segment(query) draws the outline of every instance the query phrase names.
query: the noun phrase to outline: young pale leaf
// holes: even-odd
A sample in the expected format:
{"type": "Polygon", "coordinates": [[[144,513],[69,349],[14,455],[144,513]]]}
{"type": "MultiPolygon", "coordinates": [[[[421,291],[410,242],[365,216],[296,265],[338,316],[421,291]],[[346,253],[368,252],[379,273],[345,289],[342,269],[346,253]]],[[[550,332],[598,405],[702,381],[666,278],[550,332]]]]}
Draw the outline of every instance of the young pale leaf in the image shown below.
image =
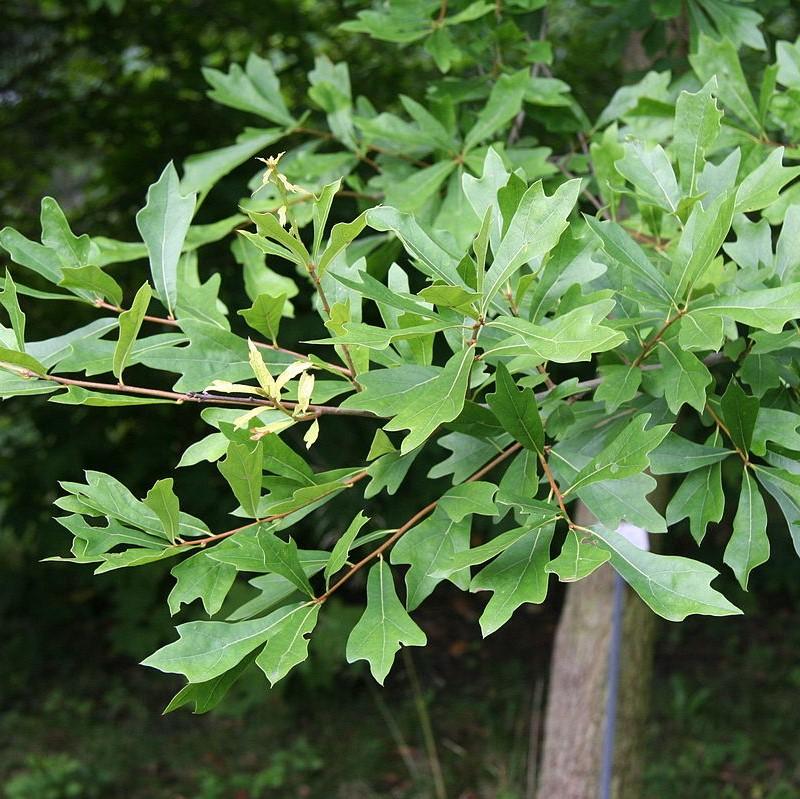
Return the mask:
{"type": "Polygon", "coordinates": [[[319,260],[316,271],[319,277],[324,275],[333,261],[363,230],[367,223],[366,213],[362,213],[354,221],[338,223],[333,226],[328,244],[319,260]]]}
{"type": "Polygon", "coordinates": [[[225,459],[217,463],[220,472],[229,484],[235,497],[239,502],[243,510],[249,517],[254,518],[258,517],[258,506],[261,494],[263,459],[262,442],[258,441],[254,443],[237,443],[232,441],[228,447],[225,459]]]}
{"type": "Polygon", "coordinates": [[[360,511],[353,519],[347,529],[336,542],[332,550],[323,574],[327,588],[330,583],[331,577],[343,568],[346,563],[350,549],[358,534],[363,527],[370,519],[360,511]]]}
{"type": "Polygon", "coordinates": [[[670,425],[655,426],[649,429],[645,429],[651,414],[640,414],[632,419],[615,439],[613,440],[578,473],[568,492],[572,492],[583,486],[603,480],[623,478],[644,471],[649,465],[648,453],[657,447],[671,429],[670,425]]]}
{"type": "Polygon", "coordinates": [[[450,358],[444,368],[433,380],[415,387],[407,393],[405,403],[394,418],[385,425],[386,430],[401,430],[406,429],[410,431],[401,444],[401,453],[406,454],[426,441],[440,424],[454,420],[463,408],[471,368],[474,361],[474,346],[468,346],[450,358]]]}
{"type": "Polygon", "coordinates": [[[178,293],[178,263],[183,245],[195,210],[196,194],[181,195],[178,175],[173,163],[169,162],[156,183],[148,188],[146,205],[136,214],[137,227],[147,248],[153,283],[171,318],[177,306],[178,293]]]}
{"type": "Polygon", "coordinates": [[[406,607],[411,611],[421,604],[444,578],[436,575],[443,569],[447,571],[446,579],[465,590],[469,583],[469,570],[453,572],[446,568],[455,554],[469,549],[471,518],[463,517],[456,522],[442,510],[437,509],[432,515],[404,534],[394,546],[391,553],[391,564],[406,564],[410,566],[406,574],[406,607]]]}
{"type": "Polygon", "coordinates": [[[179,501],[173,490],[173,478],[165,478],[157,482],[148,492],[143,502],[154,512],[163,526],[165,537],[174,544],[179,535],[180,515],[179,501]]]}
{"type": "Polygon", "coordinates": [[[122,381],[122,374],[127,364],[147,310],[152,294],[149,283],[145,283],[140,287],[135,296],[130,309],[121,313],[119,317],[119,338],[113,354],[113,373],[118,380],[122,381]]]}
{"type": "Polygon", "coordinates": [[[747,396],[737,382],[732,378],[720,401],[720,411],[734,445],[744,452],[749,451],[759,411],[759,398],[747,396]]]}
{"type": "Polygon", "coordinates": [[[547,525],[531,531],[511,545],[471,580],[470,591],[488,590],[494,592],[479,620],[483,637],[490,635],[507,622],[518,607],[525,603],[542,603],[546,597],[548,582],[547,564],[550,559],[550,546],[555,526],[547,525]]]}
{"type": "Polygon", "coordinates": [[[750,474],[749,469],[745,468],[743,472],[741,491],[737,511],[733,521],[733,532],[723,555],[723,562],[731,568],[743,589],[747,590],[749,576],[752,569],[764,563],[769,559],[770,547],[767,531],[767,517],[765,505],[758,488],[757,482],[750,474]]]}
{"type": "Polygon", "coordinates": [[[308,636],[312,633],[317,623],[320,607],[319,603],[310,603],[296,609],[281,620],[256,658],[256,664],[262,669],[272,686],[288,674],[292,668],[308,658],[308,636]]]}
{"type": "Polygon", "coordinates": [[[51,197],[44,197],[41,202],[41,210],[42,244],[54,250],[58,255],[64,267],[79,267],[87,264],[91,247],[91,241],[88,235],[75,236],[62,210],[55,199],[51,197]]]}
{"type": "Polygon", "coordinates": [[[221,675],[235,666],[247,655],[277,632],[281,621],[300,606],[290,605],[281,608],[262,618],[232,623],[213,621],[197,621],[179,625],[177,629],[179,640],[164,646],[141,663],[164,672],[182,674],[192,683],[205,682],[221,675]]]}
{"type": "Polygon", "coordinates": [[[545,194],[540,180],[533,184],[524,194],[496,252],[492,265],[487,272],[484,281],[484,294],[481,310],[485,313],[494,297],[523,264],[543,256],[553,248],[568,225],[568,217],[576,204],[580,188],[580,179],[565,181],[550,197],[545,194]]]}
{"type": "Polygon", "coordinates": [[[611,565],[639,595],[646,604],[657,614],[670,621],[683,621],[688,615],[697,614],[716,616],[740,614],[741,610],[729,602],[723,595],[711,588],[710,583],[718,574],[716,570],[705,564],[687,558],[656,554],[639,548],[617,532],[598,526],[593,528],[594,534],[610,552],[611,565]]]}
{"type": "Polygon", "coordinates": [[[424,646],[427,642],[427,636],[413,621],[397,597],[390,567],[382,559],[370,569],[367,586],[367,605],[363,615],[352,631],[347,641],[346,658],[349,664],[363,659],[369,663],[371,673],[378,683],[382,685],[392,666],[396,654],[402,646],[424,646]]]}
{"type": "Polygon", "coordinates": [[[489,406],[506,431],[525,448],[535,451],[541,456],[544,452],[544,434],[536,400],[532,390],[526,389],[519,390],[505,365],[501,361],[497,366],[495,377],[496,392],[486,396],[489,406]]]}

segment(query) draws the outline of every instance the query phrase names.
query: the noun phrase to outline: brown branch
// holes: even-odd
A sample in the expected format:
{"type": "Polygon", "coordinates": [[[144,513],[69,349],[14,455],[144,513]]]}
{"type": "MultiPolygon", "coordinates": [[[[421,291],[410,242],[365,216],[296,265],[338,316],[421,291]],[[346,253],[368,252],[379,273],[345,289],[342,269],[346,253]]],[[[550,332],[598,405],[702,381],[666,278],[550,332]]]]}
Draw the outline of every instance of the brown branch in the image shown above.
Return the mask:
{"type": "MultiPolygon", "coordinates": [[[[365,566],[391,546],[404,534],[436,509],[439,499],[433,501],[418,511],[379,546],[370,552],[353,566],[337,581],[332,585],[321,595],[314,600],[318,603],[323,603],[336,591],[348,581],[365,566]]],[[[465,482],[473,482],[478,480],[521,448],[518,442],[511,445],[488,463],[469,477],[465,482]]]]}
{"type": "MultiPolygon", "coordinates": [[[[47,374],[40,374],[28,369],[21,369],[17,371],[22,377],[39,379],[56,383],[66,386],[74,386],[93,390],[166,399],[178,404],[189,403],[252,407],[262,406],[266,409],[278,407],[274,401],[263,398],[240,397],[215,394],[208,392],[191,392],[183,393],[152,388],[77,379],[47,374]]],[[[297,421],[305,421],[325,415],[356,416],[371,418],[381,418],[369,411],[325,405],[312,405],[308,405],[308,413],[298,417],[297,421]]],[[[282,401],[283,408],[294,409],[298,403],[291,401],[282,401]]]]}
{"type": "Polygon", "coordinates": [[[563,517],[572,529],[573,522],[566,509],[563,496],[550,468],[547,460],[543,454],[539,454],[539,460],[542,466],[543,472],[547,480],[553,495],[556,499],[561,510],[563,517]]]}
{"type": "Polygon", "coordinates": [[[647,341],[639,354],[632,363],[632,367],[638,367],[644,361],[663,338],[668,329],[676,322],[680,320],[687,312],[688,309],[684,307],[678,311],[676,315],[668,319],[649,341],[647,341]]]}
{"type": "MultiPolygon", "coordinates": [[[[184,541],[176,546],[183,547],[205,546],[209,544],[228,537],[257,525],[261,524],[268,523],[282,519],[302,509],[303,508],[295,508],[295,509],[263,518],[255,520],[244,525],[222,532],[210,535],[203,538],[184,541]]],[[[366,477],[368,474],[367,470],[362,470],[350,478],[343,481],[343,485],[350,487],[366,477]]]]}

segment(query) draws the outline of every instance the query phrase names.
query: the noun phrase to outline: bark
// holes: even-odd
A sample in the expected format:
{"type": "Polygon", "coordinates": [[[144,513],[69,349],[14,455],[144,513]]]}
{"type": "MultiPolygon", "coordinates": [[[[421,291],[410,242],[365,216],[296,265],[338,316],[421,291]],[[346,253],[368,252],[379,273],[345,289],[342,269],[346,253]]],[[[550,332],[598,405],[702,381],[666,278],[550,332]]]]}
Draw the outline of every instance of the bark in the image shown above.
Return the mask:
{"type": "MultiPolygon", "coordinates": [[[[606,734],[606,709],[609,645],[611,634],[615,572],[607,564],[588,577],[569,586],[556,635],[552,658],[544,730],[544,743],[537,799],[598,799],[603,741],[606,734]]],[[[616,799],[640,799],[643,749],[647,719],[656,617],[626,585],[624,596],[620,677],[613,768],[612,796],[616,799]]],[[[586,524],[586,512],[583,508],[578,514],[580,523],[586,524]]]]}

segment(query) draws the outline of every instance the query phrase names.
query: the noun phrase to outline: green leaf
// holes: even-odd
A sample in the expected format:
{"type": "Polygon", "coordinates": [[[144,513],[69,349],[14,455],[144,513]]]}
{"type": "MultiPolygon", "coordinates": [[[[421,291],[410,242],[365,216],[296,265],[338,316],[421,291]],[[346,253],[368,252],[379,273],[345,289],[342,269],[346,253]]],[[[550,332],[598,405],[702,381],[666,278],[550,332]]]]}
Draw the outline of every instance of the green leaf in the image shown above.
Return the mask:
{"type": "Polygon", "coordinates": [[[485,355],[504,356],[535,356],[543,361],[553,361],[557,363],[569,363],[589,360],[594,353],[615,349],[626,340],[625,333],[598,323],[598,317],[602,318],[614,304],[613,300],[595,305],[576,308],[552,319],[545,325],[537,325],[517,317],[500,316],[487,323],[487,327],[499,329],[512,335],[485,350],[485,355]]]}
{"type": "Polygon", "coordinates": [[[256,664],[262,669],[272,686],[288,674],[292,668],[308,658],[308,636],[312,633],[317,623],[320,607],[319,603],[312,603],[299,607],[280,621],[276,630],[270,635],[265,646],[256,658],[256,664]]]}
{"type": "Polygon", "coordinates": [[[693,302],[692,314],[698,322],[703,321],[703,317],[711,316],[724,318],[729,317],[741,323],[773,333],[780,333],[787,322],[800,317],[800,283],[791,285],[759,290],[738,292],[734,295],[721,297],[704,296],[693,302]]]}
{"type": "Polygon", "coordinates": [[[408,178],[390,185],[387,189],[385,198],[387,205],[392,206],[401,212],[416,213],[433,197],[438,193],[442,185],[457,166],[453,160],[444,160],[425,168],[413,172],[408,178]]]}
{"type": "Polygon", "coordinates": [[[758,465],[754,467],[756,476],[763,487],[772,495],[785,517],[795,550],[800,556],[800,476],[782,469],[758,465]]]}
{"type": "Polygon", "coordinates": [[[180,183],[180,189],[183,194],[197,193],[202,195],[210,189],[222,178],[238,166],[262,151],[283,136],[283,131],[277,128],[267,129],[258,129],[248,128],[236,138],[236,144],[190,156],[183,162],[183,176],[180,183]]]}
{"type": "Polygon", "coordinates": [[[608,413],[612,413],[623,404],[634,398],[638,392],[642,379],[642,372],[640,368],[618,364],[613,364],[600,367],[598,371],[603,381],[595,391],[595,401],[604,402],[608,413]]]}
{"type": "Polygon", "coordinates": [[[688,615],[697,614],[716,616],[740,614],[740,610],[730,603],[723,595],[711,588],[710,583],[718,574],[716,570],[705,564],[687,558],[656,554],[638,548],[618,533],[599,526],[592,529],[595,535],[609,551],[611,565],[639,595],[646,604],[657,614],[670,621],[683,621],[688,615]]]}
{"type": "Polygon", "coordinates": [[[281,608],[263,618],[232,623],[213,621],[197,621],[179,625],[177,629],[179,640],[164,646],[141,663],[164,672],[182,674],[192,683],[205,682],[221,675],[238,664],[242,659],[279,630],[281,621],[300,606],[290,605],[281,608]]]}
{"type": "Polygon", "coordinates": [[[253,443],[237,443],[232,441],[229,445],[225,459],[217,463],[220,472],[229,484],[235,496],[244,511],[249,517],[256,518],[258,514],[258,509],[261,493],[263,454],[261,441],[253,443]]]}
{"type": "Polygon", "coordinates": [[[640,414],[632,419],[615,438],[578,473],[568,492],[572,492],[583,486],[609,479],[620,479],[643,471],[649,467],[648,453],[657,447],[671,429],[671,425],[662,425],[644,429],[650,419],[650,414],[640,414]]]}
{"type": "Polygon", "coordinates": [[[167,309],[170,316],[174,316],[177,300],[178,281],[177,276],[178,263],[183,245],[195,210],[196,194],[181,195],[178,175],[173,163],[169,162],[156,182],[148,188],[146,205],[136,214],[137,227],[147,248],[153,282],[159,297],[167,309]]]}
{"type": "Polygon", "coordinates": [[[378,231],[391,231],[398,237],[406,250],[419,264],[424,273],[431,277],[452,285],[463,286],[464,282],[459,276],[457,271],[458,261],[454,256],[447,252],[424,231],[412,215],[403,213],[389,206],[379,206],[368,211],[366,215],[366,221],[369,226],[378,231]]]}
{"type": "Polygon", "coordinates": [[[722,112],[717,106],[715,96],[718,92],[716,78],[712,77],[697,93],[682,91],[677,99],[672,149],[677,159],[679,169],[681,189],[685,196],[694,196],[698,193],[697,179],[704,166],[706,156],[713,146],[720,132],[722,112]]]}
{"type": "Polygon", "coordinates": [[[677,435],[670,432],[657,448],[650,453],[650,469],[654,475],[683,473],[691,471],[720,462],[730,455],[734,454],[733,450],[722,448],[701,445],[677,435]]]}
{"type": "Polygon", "coordinates": [[[723,420],[728,428],[730,436],[734,444],[743,452],[748,452],[751,444],[759,409],[759,400],[755,397],[747,396],[736,381],[731,379],[720,401],[720,409],[723,420]]]}
{"type": "Polygon", "coordinates": [[[42,244],[56,252],[64,267],[77,267],[87,265],[91,246],[91,241],[88,235],[84,234],[79,237],[74,235],[63,212],[53,197],[44,197],[41,202],[42,244]]]}
{"type": "Polygon", "coordinates": [[[762,132],[758,116],[758,110],[745,78],[738,56],[735,44],[727,39],[716,40],[701,32],[698,44],[697,52],[689,56],[689,60],[695,72],[702,82],[706,83],[714,77],[717,79],[719,99],[754,132],[762,132]]]}
{"type": "Polygon", "coordinates": [[[685,351],[674,343],[668,344],[662,340],[658,349],[658,356],[663,370],[665,398],[671,412],[677,414],[685,402],[702,414],[706,404],[706,389],[714,381],[708,369],[696,355],[685,351]]]}
{"type": "Polygon", "coordinates": [[[138,289],[130,308],[120,314],[118,322],[119,326],[119,337],[113,355],[113,374],[122,383],[122,374],[129,360],[151,298],[152,292],[149,284],[145,283],[138,289]]]}
{"type": "Polygon", "coordinates": [[[251,308],[238,311],[239,315],[243,316],[248,325],[262,334],[274,343],[277,341],[280,324],[287,298],[286,294],[275,296],[260,294],[253,302],[251,308]]]}
{"type": "Polygon", "coordinates": [[[673,496],[666,509],[666,520],[670,526],[684,518],[689,517],[690,530],[697,543],[701,543],[705,535],[707,526],[710,522],[717,523],[722,517],[724,510],[724,497],[721,478],[721,463],[716,463],[691,472],[685,479],[673,496]]]}
{"type": "Polygon", "coordinates": [[[173,478],[166,478],[156,482],[148,492],[143,502],[154,512],[163,526],[165,537],[173,544],[177,541],[180,522],[180,514],[179,501],[173,490],[173,478]]]}
{"type": "Polygon", "coordinates": [[[729,231],[733,217],[735,196],[732,192],[722,194],[706,207],[698,203],[694,206],[673,254],[670,277],[675,283],[673,298],[677,300],[689,295],[697,282],[702,278],[717,255],[729,231]]]}
{"type": "Polygon", "coordinates": [[[744,213],[764,209],[776,202],[783,187],[800,174],[800,166],[783,167],[784,147],[777,147],[770,154],[764,162],[744,178],[739,186],[736,196],[736,213],[744,213]]]}
{"type": "Polygon", "coordinates": [[[330,557],[325,567],[324,574],[326,589],[330,584],[331,577],[337,573],[346,565],[349,551],[359,532],[369,520],[360,510],[353,519],[348,527],[336,542],[331,552],[330,557]]]}
{"type": "Polygon", "coordinates": [[[586,577],[609,560],[611,556],[608,550],[598,545],[594,538],[585,537],[579,537],[575,530],[569,530],[559,555],[545,566],[545,572],[556,574],[561,582],[575,582],[586,577]]]}
{"type": "Polygon", "coordinates": [[[546,566],[550,559],[550,546],[555,526],[547,525],[531,531],[511,545],[471,580],[470,591],[488,590],[494,592],[479,620],[483,637],[490,635],[507,622],[518,607],[525,603],[542,603],[546,597],[548,582],[546,566]]]}
{"type": "Polygon", "coordinates": [[[438,506],[452,521],[459,522],[468,516],[473,514],[491,516],[497,515],[498,511],[494,501],[494,496],[497,491],[497,486],[492,483],[481,481],[475,481],[467,483],[462,483],[451,488],[439,499],[438,506]]]}
{"type": "Polygon", "coordinates": [[[543,455],[544,451],[544,433],[536,399],[532,390],[528,389],[519,390],[505,365],[501,362],[497,366],[495,377],[496,392],[486,396],[489,406],[506,431],[513,436],[516,441],[526,448],[543,455]]]}
{"type": "Polygon", "coordinates": [[[386,424],[385,430],[401,430],[406,429],[410,431],[401,444],[401,453],[406,454],[427,440],[440,425],[456,418],[463,408],[471,368],[475,357],[474,346],[468,346],[451,357],[441,371],[433,380],[413,388],[406,394],[406,402],[393,419],[386,424]]]}
{"type": "Polygon", "coordinates": [[[293,126],[295,121],[286,106],[281,95],[279,81],[269,61],[251,52],[248,58],[244,72],[238,64],[231,65],[227,74],[214,69],[204,68],[203,73],[206,80],[213,88],[208,94],[212,99],[227,106],[259,115],[277,124],[288,127],[293,126]]]}
{"type": "Polygon", "coordinates": [[[676,213],[681,199],[681,192],[671,164],[667,155],[659,144],[647,150],[641,142],[635,141],[624,144],[625,156],[615,163],[618,172],[635,186],[640,196],[647,202],[672,213],[676,213]]]}
{"type": "Polygon", "coordinates": [[[642,528],[652,533],[666,532],[667,528],[665,520],[653,507],[646,498],[657,488],[655,480],[647,474],[639,473],[620,479],[604,480],[578,489],[577,494],[600,523],[614,530],[624,521],[642,528]]]}
{"type": "Polygon", "coordinates": [[[88,292],[96,298],[107,299],[115,306],[120,306],[122,302],[122,289],[114,278],[95,265],[88,265],[76,267],[65,267],[62,271],[63,276],[58,284],[71,289],[78,289],[88,292]]]}
{"type": "MultiPolygon", "coordinates": [[[[346,223],[342,222],[333,226],[328,244],[322,254],[317,267],[317,273],[320,277],[325,274],[328,268],[333,261],[363,230],[367,223],[366,213],[362,213],[355,220],[346,223]]],[[[339,279],[338,275],[334,276],[339,279]]]]}
{"type": "Polygon", "coordinates": [[[495,254],[494,260],[485,277],[484,294],[481,310],[485,313],[494,297],[523,264],[543,256],[553,248],[568,225],[568,217],[576,203],[580,189],[580,179],[565,181],[549,198],[544,192],[541,181],[537,181],[526,190],[495,254]]]}
{"type": "MultiPolygon", "coordinates": [[[[433,591],[444,578],[435,575],[447,566],[454,555],[469,548],[471,518],[462,516],[457,522],[442,510],[437,509],[432,515],[406,532],[393,547],[391,554],[391,564],[406,564],[410,566],[406,574],[406,607],[410,610],[417,608],[433,591]]],[[[469,571],[452,572],[448,571],[446,578],[462,589],[466,589],[469,583],[469,571]]]]}
{"type": "Polygon", "coordinates": [[[367,585],[367,603],[365,611],[349,636],[346,649],[346,658],[349,664],[363,659],[369,663],[371,673],[378,683],[382,685],[392,666],[396,654],[402,646],[424,646],[427,642],[427,636],[413,621],[397,597],[390,567],[382,559],[370,569],[367,585]]]}
{"type": "Polygon", "coordinates": [[[62,276],[62,265],[60,259],[55,251],[36,242],[30,240],[11,227],[5,227],[0,232],[0,245],[7,251],[14,262],[37,273],[49,281],[57,284],[62,276]]]}
{"type": "Polygon", "coordinates": [[[231,669],[216,678],[200,683],[189,683],[176,694],[163,711],[164,715],[190,703],[194,705],[193,714],[203,714],[217,706],[241,675],[252,662],[254,656],[250,655],[246,657],[231,669]]]}
{"type": "Polygon", "coordinates": [[[615,264],[619,265],[621,273],[639,290],[669,303],[673,300],[665,284],[664,277],[650,261],[644,250],[617,223],[610,221],[603,222],[585,215],[584,220],[601,241],[604,250],[615,264]]]}
{"type": "Polygon", "coordinates": [[[768,561],[771,547],[767,535],[767,516],[764,502],[759,492],[756,482],[746,467],[743,472],[740,497],[736,514],[733,521],[733,531],[724,553],[723,560],[732,570],[743,589],[747,590],[749,576],[752,569],[768,561]]]}
{"type": "Polygon", "coordinates": [[[0,364],[8,364],[12,366],[35,372],[39,374],[46,374],[47,370],[45,366],[32,356],[26,353],[4,347],[0,347],[0,364]]]}
{"type": "Polygon", "coordinates": [[[479,114],[475,124],[465,136],[464,145],[464,154],[475,146],[493,135],[517,115],[521,107],[525,91],[529,81],[529,74],[527,70],[522,70],[511,75],[502,75],[493,86],[487,102],[479,114]]]}
{"type": "Polygon", "coordinates": [[[26,318],[20,307],[15,284],[7,268],[2,292],[0,292],[0,303],[6,310],[9,316],[14,334],[17,349],[21,351],[25,351],[25,324],[26,318]]]}
{"type": "Polygon", "coordinates": [[[200,551],[182,561],[171,570],[171,575],[177,580],[168,597],[168,606],[172,615],[178,613],[182,605],[191,603],[196,599],[200,599],[207,614],[211,616],[219,611],[235,579],[237,570],[232,565],[210,558],[207,551],[200,551]]]}

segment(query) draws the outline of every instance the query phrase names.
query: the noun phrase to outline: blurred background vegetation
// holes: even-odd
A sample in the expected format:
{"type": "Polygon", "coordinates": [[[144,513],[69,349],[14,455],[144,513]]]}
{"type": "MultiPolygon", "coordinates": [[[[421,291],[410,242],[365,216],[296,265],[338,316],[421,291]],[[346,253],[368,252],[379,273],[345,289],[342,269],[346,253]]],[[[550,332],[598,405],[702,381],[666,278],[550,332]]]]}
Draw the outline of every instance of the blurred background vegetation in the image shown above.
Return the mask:
{"type": "MultiPolygon", "coordinates": [[[[344,640],[355,619],[344,597],[315,636],[311,660],[278,690],[269,693],[263,680],[240,684],[221,709],[205,717],[159,714],[178,684],[135,663],[165,641],[170,629],[165,601],[169,567],[93,576],[88,571],[38,560],[65,550],[66,536],[51,519],[58,479],[77,480],[84,468],[106,470],[140,493],[174,465],[201,425],[190,410],[161,406],[100,411],[79,406],[52,407],[37,398],[4,403],[0,412],[0,605],[3,654],[0,687],[0,787],[10,799],[89,797],[259,799],[263,797],[432,797],[432,774],[442,768],[452,798],[521,799],[530,780],[551,644],[559,609],[557,586],[545,608],[529,608],[484,644],[476,623],[482,599],[441,588],[419,615],[432,645],[403,663],[380,693],[359,668],[343,667],[344,640]]],[[[400,93],[421,98],[436,66],[422,49],[398,50],[337,28],[365,4],[351,0],[224,0],[3,0],[0,10],[0,222],[34,235],[41,195],[55,195],[76,231],[133,239],[135,211],[166,161],[231,143],[248,119],[207,100],[201,66],[225,67],[255,52],[272,60],[291,99],[302,107],[315,54],[349,62],[354,90],[389,111],[400,93]]],[[[747,610],[744,617],[660,625],[646,795],[663,799],[787,799],[800,795],[800,743],[792,710],[800,685],[797,565],[786,535],[772,540],[778,556],[754,575],[749,595],[740,595],[732,580],[722,588],[747,610]]],[[[680,29],[657,19],[668,3],[621,0],[591,3],[559,0],[551,4],[548,35],[554,46],[553,74],[569,83],[591,119],[595,117],[618,86],[638,80],[648,68],[682,70],[688,44],[680,29]],[[651,22],[632,31],[631,20],[651,22]]],[[[180,476],[180,493],[193,497],[193,512],[212,520],[218,514],[215,470],[180,476]]],[[[231,214],[253,166],[246,166],[225,178],[204,205],[202,222],[231,214]]],[[[766,0],[757,4],[773,37],[795,39],[800,11],[792,0],[766,0]]],[[[29,326],[47,336],[55,322],[29,307],[29,326]]],[[[730,518],[702,546],[721,554],[730,518]]],[[[225,247],[205,269],[237,269],[225,247]]],[[[310,310],[299,305],[295,327],[312,324],[310,310]]],[[[565,140],[557,132],[545,144],[563,153],[565,140]]],[[[419,492],[426,492],[424,464],[419,464],[419,492]]],[[[329,435],[326,448],[347,446],[329,435]]]]}

